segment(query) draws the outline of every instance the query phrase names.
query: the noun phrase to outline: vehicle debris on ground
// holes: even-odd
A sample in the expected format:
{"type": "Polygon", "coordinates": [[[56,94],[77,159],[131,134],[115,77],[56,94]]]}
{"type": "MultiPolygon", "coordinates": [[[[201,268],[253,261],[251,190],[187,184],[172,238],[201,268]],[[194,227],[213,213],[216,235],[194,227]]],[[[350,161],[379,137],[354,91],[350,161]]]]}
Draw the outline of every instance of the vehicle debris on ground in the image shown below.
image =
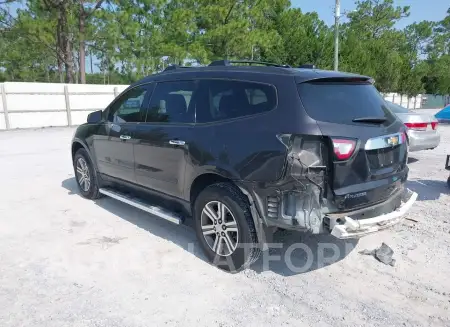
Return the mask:
{"type": "Polygon", "coordinates": [[[377,260],[387,265],[395,266],[396,261],[393,257],[394,252],[384,241],[380,247],[373,250],[368,250],[366,249],[359,252],[360,254],[365,255],[370,255],[374,256],[377,260]]]}

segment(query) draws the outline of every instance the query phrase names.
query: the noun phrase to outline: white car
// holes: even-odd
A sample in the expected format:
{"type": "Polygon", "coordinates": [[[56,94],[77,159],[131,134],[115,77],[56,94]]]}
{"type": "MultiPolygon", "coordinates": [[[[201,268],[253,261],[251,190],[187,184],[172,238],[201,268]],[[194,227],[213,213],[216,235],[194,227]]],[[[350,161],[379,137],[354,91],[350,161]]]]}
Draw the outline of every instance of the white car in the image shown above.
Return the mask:
{"type": "Polygon", "coordinates": [[[387,101],[390,110],[395,113],[407,128],[407,132],[409,141],[409,151],[417,151],[437,148],[440,142],[440,135],[437,130],[438,128],[438,120],[433,115],[415,112],[394,103],[387,101]]]}

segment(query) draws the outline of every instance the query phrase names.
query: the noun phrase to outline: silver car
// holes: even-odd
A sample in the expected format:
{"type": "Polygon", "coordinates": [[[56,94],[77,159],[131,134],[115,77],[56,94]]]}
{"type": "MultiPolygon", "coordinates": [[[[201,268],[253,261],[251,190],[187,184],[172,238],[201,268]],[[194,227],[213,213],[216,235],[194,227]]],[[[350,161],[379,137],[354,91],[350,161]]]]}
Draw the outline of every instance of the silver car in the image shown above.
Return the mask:
{"type": "Polygon", "coordinates": [[[388,101],[389,109],[397,115],[407,128],[407,132],[409,140],[409,151],[417,151],[436,148],[440,142],[440,135],[437,130],[438,126],[438,120],[433,115],[415,112],[388,101]]]}

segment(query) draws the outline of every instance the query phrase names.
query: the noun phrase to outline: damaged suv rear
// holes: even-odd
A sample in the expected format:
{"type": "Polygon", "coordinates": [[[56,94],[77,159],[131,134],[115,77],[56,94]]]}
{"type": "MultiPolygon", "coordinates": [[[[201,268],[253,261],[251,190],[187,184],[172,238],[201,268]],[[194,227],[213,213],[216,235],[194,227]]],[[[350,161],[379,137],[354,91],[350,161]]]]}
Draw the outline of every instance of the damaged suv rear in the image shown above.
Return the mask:
{"type": "Polygon", "coordinates": [[[87,123],[77,129],[72,144],[72,153],[74,168],[81,195],[91,199],[106,195],[177,224],[192,220],[199,242],[207,258],[226,270],[238,271],[250,265],[267,246],[271,233],[276,227],[317,234],[330,233],[339,238],[358,237],[398,223],[418,195],[406,189],[408,142],[404,125],[390,111],[369,77],[312,69],[300,69],[264,63],[221,60],[212,63],[207,67],[188,67],[170,66],[163,72],[149,76],[132,85],[120,95],[104,110],[90,114],[87,123]]]}
{"type": "Polygon", "coordinates": [[[260,190],[255,189],[255,196],[265,203],[267,224],[290,229],[295,229],[318,233],[328,232],[339,238],[352,238],[362,236],[396,224],[416,200],[417,194],[405,188],[408,172],[407,162],[408,152],[408,141],[404,125],[391,113],[382,97],[375,88],[371,79],[367,77],[332,72],[316,71],[309,74],[299,74],[295,77],[299,98],[296,104],[300,122],[293,133],[278,135],[288,152],[284,176],[275,184],[260,190]]]}

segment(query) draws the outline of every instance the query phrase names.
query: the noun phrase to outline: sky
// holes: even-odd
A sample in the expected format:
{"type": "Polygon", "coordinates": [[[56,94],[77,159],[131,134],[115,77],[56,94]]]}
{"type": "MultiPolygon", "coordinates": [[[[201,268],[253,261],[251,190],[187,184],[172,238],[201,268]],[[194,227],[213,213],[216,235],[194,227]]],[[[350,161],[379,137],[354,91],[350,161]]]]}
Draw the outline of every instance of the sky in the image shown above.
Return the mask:
{"type": "MultiPolygon", "coordinates": [[[[446,15],[447,10],[450,8],[450,0],[395,0],[395,5],[402,6],[410,6],[410,16],[400,21],[397,27],[402,28],[414,22],[423,20],[436,21],[442,20],[446,15]]],[[[292,6],[301,8],[303,12],[309,12],[314,11],[318,12],[320,18],[330,25],[334,23],[334,12],[335,0],[291,0],[292,6]]],[[[355,7],[356,0],[341,0],[341,13],[353,10],[355,7]]]]}

